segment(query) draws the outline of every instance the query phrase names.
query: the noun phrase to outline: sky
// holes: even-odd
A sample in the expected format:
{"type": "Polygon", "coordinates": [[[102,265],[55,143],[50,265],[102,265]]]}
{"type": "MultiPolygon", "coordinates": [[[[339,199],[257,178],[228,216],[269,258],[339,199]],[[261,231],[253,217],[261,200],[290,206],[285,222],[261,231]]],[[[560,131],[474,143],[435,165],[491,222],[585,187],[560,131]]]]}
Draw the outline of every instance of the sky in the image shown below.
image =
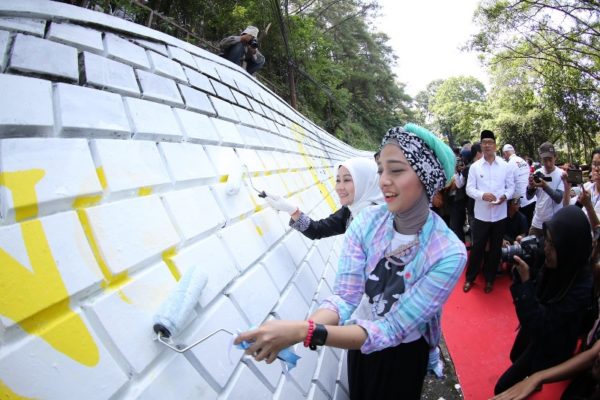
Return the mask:
{"type": "Polygon", "coordinates": [[[489,83],[485,70],[478,61],[476,53],[461,51],[460,47],[464,45],[472,34],[477,31],[472,19],[479,0],[378,0],[382,7],[375,25],[377,30],[387,34],[390,38],[389,44],[398,57],[397,66],[393,69],[399,81],[406,84],[405,91],[412,96],[425,89],[430,81],[461,75],[471,75],[477,78],[489,88],[489,83]]]}

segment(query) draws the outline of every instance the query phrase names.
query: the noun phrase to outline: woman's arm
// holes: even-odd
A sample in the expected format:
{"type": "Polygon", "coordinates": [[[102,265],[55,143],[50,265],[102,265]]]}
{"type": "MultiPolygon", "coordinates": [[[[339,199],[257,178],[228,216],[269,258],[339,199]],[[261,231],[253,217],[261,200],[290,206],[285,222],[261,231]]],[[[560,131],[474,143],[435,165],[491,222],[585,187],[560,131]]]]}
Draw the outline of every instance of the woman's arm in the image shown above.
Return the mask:
{"type": "MultiPolygon", "coordinates": [[[[247,341],[252,344],[244,353],[251,355],[258,361],[266,360],[267,363],[271,363],[277,358],[277,354],[283,349],[305,341],[309,327],[309,321],[296,321],[270,320],[261,325],[259,328],[242,333],[236,338],[234,343],[238,344],[243,341],[247,341]]],[[[327,337],[325,345],[344,349],[360,349],[367,337],[367,333],[358,325],[339,326],[333,325],[325,325],[327,332],[327,337]]],[[[320,322],[313,320],[315,324],[320,322]]]]}
{"type": "MultiPolygon", "coordinates": [[[[582,189],[578,199],[580,203],[584,206],[590,222],[590,225],[594,228],[600,225],[600,220],[597,214],[591,201],[591,195],[584,186],[580,189],[582,189]]],[[[593,188],[590,189],[593,190],[593,188]]]]}
{"type": "Polygon", "coordinates": [[[564,187],[563,198],[562,202],[564,207],[570,205],[571,196],[570,198],[571,185],[568,181],[566,172],[564,172],[561,178],[563,182],[564,187]]]}
{"type": "Polygon", "coordinates": [[[519,400],[527,398],[535,389],[543,384],[560,381],[572,378],[584,371],[592,367],[600,351],[600,341],[597,341],[592,348],[576,355],[564,362],[548,369],[542,370],[537,372],[503,392],[494,397],[493,400],[519,400]]]}
{"type": "Polygon", "coordinates": [[[301,213],[295,221],[292,214],[292,221],[290,221],[290,226],[299,231],[308,238],[312,240],[343,234],[346,230],[347,223],[351,213],[348,207],[344,206],[326,218],[319,220],[312,220],[307,214],[301,213]]]}
{"type": "MultiPolygon", "coordinates": [[[[358,326],[337,326],[340,322],[348,319],[362,298],[365,280],[366,256],[362,244],[362,226],[366,222],[360,218],[353,221],[345,237],[334,288],[334,295],[325,300],[324,304],[311,317],[315,323],[325,324],[328,331],[327,345],[343,348],[359,349],[367,336],[366,332],[358,326]]],[[[307,335],[309,325],[307,321],[292,321],[272,320],[264,323],[259,328],[242,333],[235,340],[236,344],[245,341],[252,342],[251,346],[246,350],[246,354],[253,355],[257,361],[266,360],[271,363],[276,357],[278,352],[287,347],[304,341],[307,335]]]]}

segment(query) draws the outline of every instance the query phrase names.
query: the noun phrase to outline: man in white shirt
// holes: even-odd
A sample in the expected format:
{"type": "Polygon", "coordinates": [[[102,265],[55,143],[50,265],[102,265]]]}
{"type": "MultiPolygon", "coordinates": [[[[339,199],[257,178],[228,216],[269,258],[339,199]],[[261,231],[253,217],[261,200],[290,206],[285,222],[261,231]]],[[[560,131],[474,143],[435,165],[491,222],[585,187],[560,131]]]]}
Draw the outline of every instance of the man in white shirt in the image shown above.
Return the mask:
{"type": "Polygon", "coordinates": [[[517,155],[513,146],[509,144],[505,144],[502,149],[503,157],[512,168],[515,181],[515,191],[513,195],[513,199],[520,199],[519,203],[521,211],[526,216],[530,214],[532,219],[536,198],[527,199],[526,195],[526,191],[530,174],[530,168],[528,163],[524,159],[517,155]]]}
{"type": "Polygon", "coordinates": [[[474,213],[473,242],[470,254],[465,283],[462,291],[467,292],[472,288],[482,263],[486,245],[489,241],[489,255],[483,267],[483,271],[486,282],[484,292],[488,293],[492,291],[498,265],[500,260],[504,226],[507,215],[507,208],[505,201],[513,197],[515,184],[512,168],[500,157],[496,156],[496,144],[494,132],[485,129],[481,134],[481,144],[483,157],[472,165],[470,169],[466,187],[467,195],[475,200],[474,213]]]}
{"type": "Polygon", "coordinates": [[[520,203],[521,207],[525,206],[530,203],[524,204],[523,200],[531,202],[531,200],[526,200],[526,191],[530,174],[529,164],[524,159],[517,155],[513,146],[509,144],[505,144],[502,149],[503,157],[512,169],[515,182],[515,187],[513,197],[513,199],[521,199],[520,203]]]}
{"type": "Polygon", "coordinates": [[[543,223],[551,219],[552,217],[562,206],[564,186],[562,179],[563,171],[555,166],[556,155],[554,146],[550,142],[545,142],[539,147],[538,152],[542,163],[542,167],[538,169],[530,176],[526,193],[528,200],[535,195],[537,199],[534,216],[532,222],[529,233],[541,238],[543,235],[543,223]]]}

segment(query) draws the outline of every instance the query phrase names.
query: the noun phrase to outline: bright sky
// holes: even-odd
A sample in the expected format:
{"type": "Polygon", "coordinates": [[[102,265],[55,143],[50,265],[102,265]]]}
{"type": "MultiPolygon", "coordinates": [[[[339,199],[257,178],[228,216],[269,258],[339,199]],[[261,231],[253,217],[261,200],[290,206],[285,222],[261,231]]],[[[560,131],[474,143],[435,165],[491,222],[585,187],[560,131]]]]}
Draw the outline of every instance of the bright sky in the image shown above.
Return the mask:
{"type": "Polygon", "coordinates": [[[397,65],[394,70],[399,81],[406,84],[406,92],[412,96],[425,89],[428,83],[436,79],[444,79],[452,76],[471,75],[477,78],[489,88],[489,83],[485,70],[479,62],[474,52],[466,52],[459,49],[477,29],[471,20],[480,0],[379,0],[382,9],[375,25],[377,30],[387,34],[390,38],[390,44],[398,58],[397,65]]]}

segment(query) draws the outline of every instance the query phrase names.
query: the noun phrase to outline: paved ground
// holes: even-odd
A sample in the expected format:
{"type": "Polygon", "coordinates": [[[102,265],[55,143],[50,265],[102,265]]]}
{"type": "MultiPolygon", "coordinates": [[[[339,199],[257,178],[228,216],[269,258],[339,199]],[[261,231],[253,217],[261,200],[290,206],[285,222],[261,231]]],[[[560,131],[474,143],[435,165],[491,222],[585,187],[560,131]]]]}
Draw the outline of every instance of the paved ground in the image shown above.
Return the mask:
{"type": "Polygon", "coordinates": [[[427,376],[424,385],[421,400],[462,400],[464,399],[453,364],[445,344],[443,337],[442,337],[440,345],[445,363],[445,378],[441,379],[438,379],[432,376],[427,376]]]}

